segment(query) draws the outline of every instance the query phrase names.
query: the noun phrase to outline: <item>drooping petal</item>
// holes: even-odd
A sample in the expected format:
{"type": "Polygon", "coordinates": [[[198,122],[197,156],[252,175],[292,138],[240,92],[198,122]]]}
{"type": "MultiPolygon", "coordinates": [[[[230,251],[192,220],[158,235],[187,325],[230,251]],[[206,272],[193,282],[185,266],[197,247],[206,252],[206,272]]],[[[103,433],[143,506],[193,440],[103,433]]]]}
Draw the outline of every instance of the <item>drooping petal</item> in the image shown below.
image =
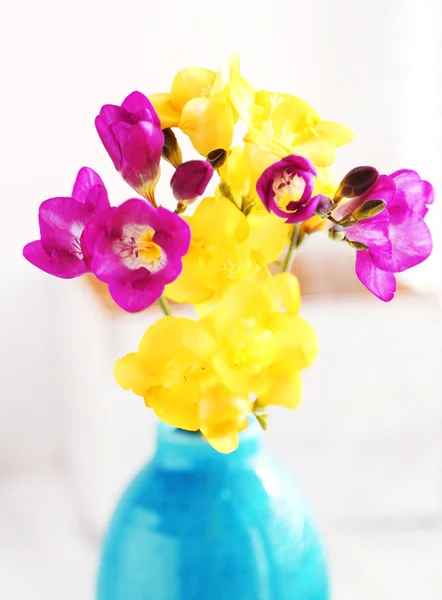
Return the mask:
{"type": "MultiPolygon", "coordinates": [[[[389,236],[392,246],[392,256],[388,258],[381,254],[377,254],[373,255],[373,261],[379,268],[394,272],[401,272],[419,264],[429,257],[432,251],[432,239],[430,231],[423,218],[419,217],[414,213],[410,211],[405,215],[401,215],[400,223],[390,225],[389,232],[389,236]]],[[[394,218],[395,208],[390,211],[390,219],[394,218]]]]}
{"type": "Polygon", "coordinates": [[[373,259],[368,250],[357,251],[355,269],[357,277],[365,287],[381,300],[388,302],[392,300],[396,291],[396,280],[394,274],[390,272],[384,271],[378,268],[373,261],[373,259]]]}
{"type": "Polygon", "coordinates": [[[84,228],[87,223],[93,215],[93,208],[88,206],[68,197],[60,197],[47,200],[42,203],[39,210],[39,221],[42,245],[46,252],[50,252],[54,249],[62,250],[77,255],[80,250],[78,243],[84,228]]]}
{"type": "Polygon", "coordinates": [[[145,273],[147,269],[142,268],[144,272],[140,274],[134,273],[132,277],[128,277],[123,280],[114,280],[109,283],[109,291],[112,297],[119,306],[128,312],[138,312],[152,305],[160,297],[164,290],[164,286],[159,284],[158,281],[151,277],[149,272],[145,273]]]}
{"type": "Polygon", "coordinates": [[[88,270],[84,261],[64,250],[53,249],[47,252],[43,248],[41,241],[37,240],[26,245],[23,250],[23,255],[32,265],[49,274],[60,278],[69,279],[85,274],[88,270]]]}

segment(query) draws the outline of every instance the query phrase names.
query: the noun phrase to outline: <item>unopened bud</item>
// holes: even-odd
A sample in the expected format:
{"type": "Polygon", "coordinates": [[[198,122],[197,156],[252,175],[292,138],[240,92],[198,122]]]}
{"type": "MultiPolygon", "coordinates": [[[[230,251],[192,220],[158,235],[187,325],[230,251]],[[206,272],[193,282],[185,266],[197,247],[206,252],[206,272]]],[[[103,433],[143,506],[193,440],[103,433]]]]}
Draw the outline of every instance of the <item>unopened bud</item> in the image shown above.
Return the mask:
{"type": "Polygon", "coordinates": [[[213,174],[213,170],[211,166],[207,161],[199,160],[191,160],[179,165],[171,179],[170,184],[173,194],[180,205],[186,205],[190,204],[203,194],[213,174]]]}
{"type": "Polygon", "coordinates": [[[340,242],[345,240],[346,238],[345,228],[340,225],[335,225],[329,229],[328,234],[329,238],[335,241],[339,241],[340,242]]]}
{"type": "Polygon", "coordinates": [[[316,208],[316,214],[320,216],[324,216],[328,214],[332,210],[333,206],[333,204],[331,200],[328,196],[321,194],[319,195],[320,199],[316,208]]]}
{"type": "Polygon", "coordinates": [[[335,195],[335,201],[344,198],[353,198],[359,196],[371,188],[376,181],[379,175],[378,171],[374,167],[364,166],[359,166],[348,172],[342,180],[335,195]]]}
{"type": "Polygon", "coordinates": [[[176,168],[182,163],[182,153],[176,137],[172,129],[168,128],[163,130],[164,138],[164,142],[162,152],[162,157],[166,160],[176,168]]]}
{"type": "Polygon", "coordinates": [[[206,157],[208,162],[212,165],[213,169],[217,169],[221,167],[225,163],[227,156],[227,151],[223,149],[217,149],[210,152],[206,157]]]}
{"type": "Polygon", "coordinates": [[[360,242],[348,240],[346,240],[349,246],[357,250],[367,250],[368,248],[369,247],[360,242]]]}
{"type": "Polygon", "coordinates": [[[383,200],[379,199],[370,199],[372,200],[367,200],[351,214],[358,221],[374,217],[384,211],[386,204],[383,200]]]}

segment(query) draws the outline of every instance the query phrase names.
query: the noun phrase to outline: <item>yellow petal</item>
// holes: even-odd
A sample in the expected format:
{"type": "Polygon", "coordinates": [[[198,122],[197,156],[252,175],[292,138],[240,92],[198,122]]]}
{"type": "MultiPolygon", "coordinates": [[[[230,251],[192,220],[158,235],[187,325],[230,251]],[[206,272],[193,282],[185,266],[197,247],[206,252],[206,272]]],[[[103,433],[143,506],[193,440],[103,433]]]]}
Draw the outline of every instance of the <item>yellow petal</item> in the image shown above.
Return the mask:
{"type": "Polygon", "coordinates": [[[161,128],[164,129],[174,127],[178,127],[181,116],[181,111],[176,109],[171,102],[171,95],[164,93],[157,93],[149,96],[149,100],[150,100],[161,121],[161,128]]]}
{"type": "MultiPolygon", "coordinates": [[[[235,145],[231,150],[225,163],[219,170],[220,176],[222,181],[228,184],[230,193],[238,207],[241,207],[243,198],[249,195],[251,191],[251,185],[250,170],[244,156],[243,148],[235,145]]],[[[252,194],[256,196],[256,191],[252,189],[252,194]]]]}
{"type": "Polygon", "coordinates": [[[223,245],[231,243],[240,243],[246,239],[249,234],[249,224],[244,214],[230,201],[224,197],[217,198],[207,197],[200,202],[193,215],[187,219],[191,229],[193,242],[197,243],[201,242],[203,246],[205,241],[211,244],[218,245],[223,245]]]}
{"type": "Polygon", "coordinates": [[[314,190],[312,195],[323,194],[331,198],[333,198],[338,187],[339,181],[329,167],[325,168],[318,168],[317,171],[317,177],[316,177],[314,190]]]}
{"type": "Polygon", "coordinates": [[[295,373],[288,377],[283,377],[279,376],[275,377],[271,388],[265,393],[260,395],[258,400],[261,406],[275,405],[284,406],[288,408],[295,408],[300,404],[301,398],[301,377],[299,373],[295,373]]]}
{"type": "Polygon", "coordinates": [[[284,272],[276,275],[273,278],[270,285],[272,294],[275,299],[277,309],[279,309],[281,305],[290,313],[296,314],[299,312],[301,303],[301,297],[298,279],[291,273],[284,272]]]}
{"type": "Polygon", "coordinates": [[[203,97],[194,98],[186,103],[183,109],[180,123],[180,127],[184,133],[188,135],[195,149],[200,153],[205,156],[214,150],[219,149],[229,150],[232,142],[234,122],[232,110],[230,106],[226,104],[213,101],[209,98],[203,97]]]}
{"type": "Polygon", "coordinates": [[[272,133],[271,138],[278,139],[285,130],[293,134],[307,126],[320,120],[319,114],[305,101],[293,95],[266,91],[258,91],[255,96],[255,103],[263,109],[263,113],[262,120],[253,122],[254,127],[262,130],[266,128],[266,123],[271,123],[272,133]]]}
{"type": "Polygon", "coordinates": [[[281,375],[303,370],[311,365],[316,357],[318,349],[316,336],[311,325],[301,317],[286,313],[274,313],[269,320],[269,326],[273,333],[271,343],[271,350],[275,363],[276,367],[281,375]]]}
{"type": "Polygon", "coordinates": [[[199,423],[198,400],[199,392],[196,387],[194,396],[189,394],[189,390],[183,386],[181,390],[177,386],[173,389],[169,389],[159,386],[151,396],[145,396],[145,401],[146,405],[152,408],[159,419],[172,426],[191,431],[197,431],[199,428],[199,423]]]}
{"type": "Polygon", "coordinates": [[[247,218],[250,226],[250,233],[247,239],[246,243],[251,250],[259,251],[263,256],[266,264],[270,264],[279,258],[283,250],[288,244],[291,226],[285,223],[284,220],[277,216],[264,210],[259,210],[253,209],[247,218]]]}
{"type": "Polygon", "coordinates": [[[298,145],[293,146],[292,153],[298,154],[304,156],[313,162],[317,167],[328,167],[333,163],[335,158],[336,148],[334,144],[328,141],[319,139],[314,141],[298,145]]]}
{"type": "Polygon", "coordinates": [[[251,413],[252,403],[248,398],[241,398],[233,396],[223,385],[217,385],[207,390],[200,402],[200,429],[202,433],[213,447],[218,451],[222,453],[229,453],[236,449],[238,445],[238,432],[246,428],[248,424],[247,415],[251,413]]]}
{"type": "Polygon", "coordinates": [[[178,303],[199,303],[210,299],[213,294],[213,288],[207,286],[208,281],[207,262],[202,251],[191,245],[188,252],[182,259],[183,268],[181,273],[175,281],[165,287],[164,293],[167,298],[178,303]]]}
{"type": "Polygon", "coordinates": [[[203,96],[208,96],[215,80],[216,74],[212,71],[207,69],[195,67],[189,67],[178,72],[173,81],[170,97],[173,105],[178,111],[182,110],[186,103],[191,99],[203,96]]]}
{"type": "Polygon", "coordinates": [[[318,231],[327,229],[329,225],[327,220],[322,218],[317,215],[315,215],[309,219],[301,224],[301,232],[306,233],[304,234],[310,235],[318,231]]]}
{"type": "Polygon", "coordinates": [[[205,436],[207,440],[214,449],[220,453],[224,454],[228,454],[236,450],[238,446],[239,442],[239,437],[238,432],[232,432],[227,434],[218,436],[205,436]]]}
{"type": "Polygon", "coordinates": [[[114,368],[114,377],[118,384],[125,390],[131,390],[138,395],[143,396],[150,383],[146,371],[145,366],[137,353],[131,353],[116,361],[114,368]]]}
{"type": "Polygon", "coordinates": [[[314,126],[315,131],[322,137],[326,139],[332,140],[337,147],[341,146],[346,144],[354,140],[355,136],[353,132],[347,127],[339,123],[323,121],[314,126]]]}

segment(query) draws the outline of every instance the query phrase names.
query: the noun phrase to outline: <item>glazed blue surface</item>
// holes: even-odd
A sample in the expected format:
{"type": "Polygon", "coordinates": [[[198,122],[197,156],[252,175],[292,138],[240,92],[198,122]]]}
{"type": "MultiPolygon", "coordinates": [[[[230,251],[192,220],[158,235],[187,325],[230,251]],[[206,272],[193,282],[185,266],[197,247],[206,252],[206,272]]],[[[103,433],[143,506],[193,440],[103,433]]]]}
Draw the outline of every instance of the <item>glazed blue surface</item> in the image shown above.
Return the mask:
{"type": "Polygon", "coordinates": [[[97,600],[325,600],[329,598],[326,568],[322,548],[301,492],[293,481],[262,447],[259,427],[254,423],[243,433],[238,451],[228,455],[217,454],[199,435],[174,429],[163,424],[159,426],[156,454],[131,483],[118,505],[104,542],[98,581],[97,600]]]}

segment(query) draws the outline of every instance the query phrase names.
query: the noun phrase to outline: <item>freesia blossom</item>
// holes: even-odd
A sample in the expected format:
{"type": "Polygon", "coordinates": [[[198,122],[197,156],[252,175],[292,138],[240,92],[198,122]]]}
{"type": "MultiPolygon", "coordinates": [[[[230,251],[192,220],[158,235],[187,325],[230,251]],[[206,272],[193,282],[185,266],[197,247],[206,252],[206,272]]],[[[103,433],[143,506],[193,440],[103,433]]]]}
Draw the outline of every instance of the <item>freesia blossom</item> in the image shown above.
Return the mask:
{"type": "Polygon", "coordinates": [[[159,320],[146,331],[137,351],[118,360],[115,366],[115,379],[125,389],[132,389],[134,393],[143,397],[145,404],[153,409],[159,418],[173,426],[194,431],[199,430],[214,448],[223,453],[233,452],[238,446],[238,433],[248,426],[248,419],[257,404],[262,412],[270,403],[294,408],[300,403],[300,372],[312,363],[317,352],[316,338],[310,325],[299,316],[300,298],[299,287],[293,275],[283,273],[264,284],[243,281],[233,284],[222,297],[211,313],[198,322],[188,318],[166,316],[159,320]]]}
{"type": "Polygon", "coordinates": [[[154,190],[160,175],[160,162],[164,141],[164,137],[158,116],[149,100],[139,92],[135,91],[124,100],[121,106],[109,105],[104,105],[96,118],[95,123],[98,133],[117,170],[130,186],[155,205],[154,190]]]}
{"type": "Polygon", "coordinates": [[[185,302],[199,304],[209,300],[233,283],[244,279],[248,280],[258,277],[266,278],[270,276],[262,255],[251,249],[247,242],[251,230],[246,217],[233,203],[223,197],[215,199],[207,197],[200,202],[193,215],[183,218],[189,225],[192,233],[189,251],[183,258],[183,270],[180,276],[165,289],[165,296],[177,302],[185,302]]]}
{"type": "MultiPolygon", "coordinates": [[[[357,205],[362,206],[367,199],[382,199],[386,204],[385,210],[374,217],[363,220],[345,229],[347,240],[363,244],[368,248],[356,251],[356,273],[360,281],[376,296],[385,302],[393,299],[396,289],[396,279],[393,273],[399,273],[421,263],[432,253],[432,238],[424,219],[428,211],[428,207],[433,201],[433,189],[430,183],[421,179],[416,172],[406,169],[397,171],[390,175],[381,175],[370,189],[357,198],[357,205]]],[[[352,198],[352,212],[357,207],[352,198]]]]}
{"type": "Polygon", "coordinates": [[[84,167],[79,172],[75,181],[71,197],[56,197],[44,201],[39,208],[39,222],[41,239],[31,242],[24,247],[23,253],[25,258],[35,266],[52,275],[62,278],[72,278],[82,275],[89,270],[84,258],[84,251],[82,245],[82,237],[85,226],[95,214],[109,207],[107,191],[99,175],[90,168],[84,167]]]}
{"type": "Polygon", "coordinates": [[[317,352],[316,337],[311,326],[299,315],[300,303],[299,283],[291,273],[281,273],[265,282],[240,282],[227,289],[213,310],[202,321],[218,342],[218,350],[212,361],[217,373],[225,386],[240,397],[253,392],[262,408],[272,403],[293,408],[300,403],[300,372],[312,364],[317,352]]]}
{"type": "Polygon", "coordinates": [[[117,304],[129,312],[139,311],[149,306],[161,296],[165,285],[175,280],[181,272],[182,267],[181,258],[188,250],[190,239],[190,231],[188,225],[177,215],[162,207],[156,209],[143,199],[131,199],[116,207],[112,207],[96,215],[88,224],[84,233],[83,243],[90,261],[90,269],[98,279],[108,284],[110,293],[117,304]]]}
{"type": "Polygon", "coordinates": [[[163,128],[178,127],[188,136],[195,149],[201,154],[205,156],[218,149],[229,150],[232,143],[235,121],[240,117],[248,121],[248,115],[255,115],[253,104],[255,90],[240,74],[239,58],[234,54],[225,65],[216,73],[205,68],[189,67],[182,70],[174,77],[170,93],[150,94],[150,99],[160,118],[163,128]]]}
{"type": "Polygon", "coordinates": [[[258,195],[268,211],[285,218],[287,223],[293,223],[307,220],[313,215],[321,196],[312,197],[316,174],[316,170],[312,162],[302,156],[290,155],[280,161],[273,164],[263,172],[256,185],[258,195]]]}
{"type": "Polygon", "coordinates": [[[170,184],[173,194],[180,204],[185,206],[192,203],[200,196],[204,194],[205,190],[213,175],[213,169],[209,162],[201,160],[191,160],[179,165],[176,170],[171,179],[170,184]]]}

